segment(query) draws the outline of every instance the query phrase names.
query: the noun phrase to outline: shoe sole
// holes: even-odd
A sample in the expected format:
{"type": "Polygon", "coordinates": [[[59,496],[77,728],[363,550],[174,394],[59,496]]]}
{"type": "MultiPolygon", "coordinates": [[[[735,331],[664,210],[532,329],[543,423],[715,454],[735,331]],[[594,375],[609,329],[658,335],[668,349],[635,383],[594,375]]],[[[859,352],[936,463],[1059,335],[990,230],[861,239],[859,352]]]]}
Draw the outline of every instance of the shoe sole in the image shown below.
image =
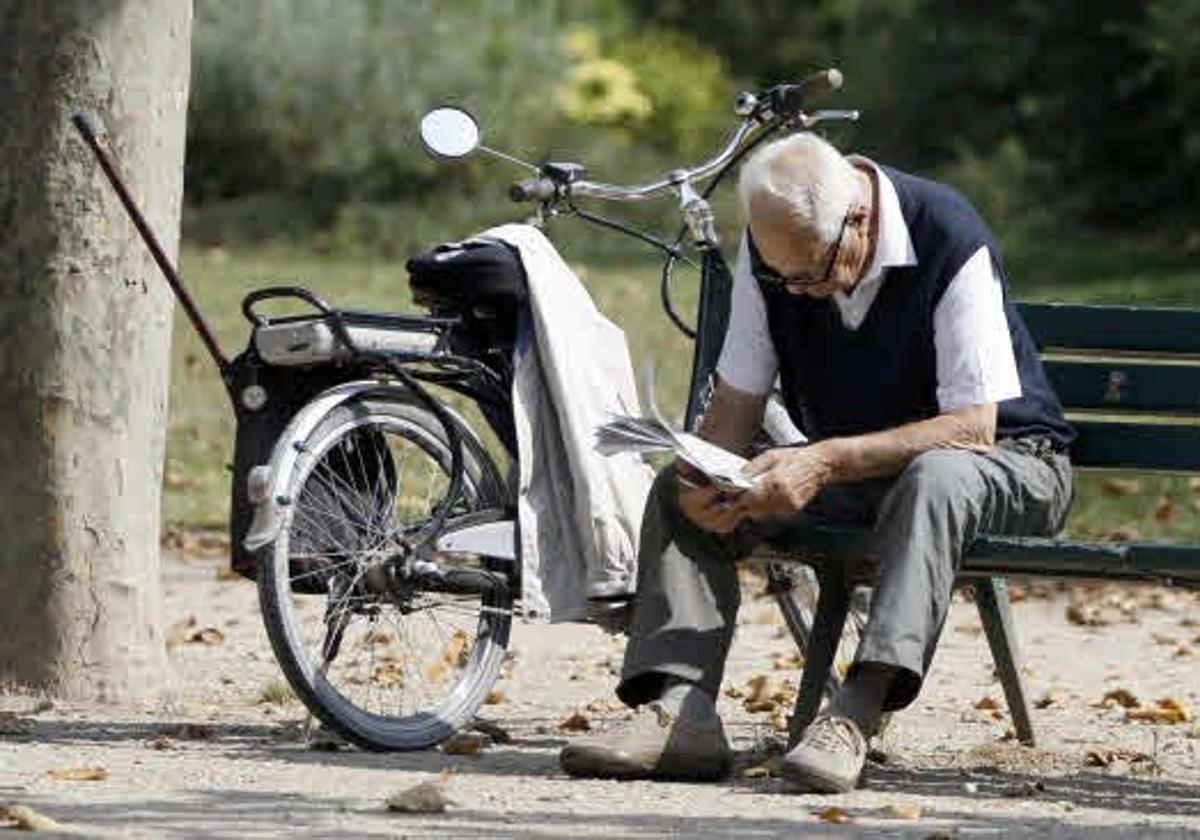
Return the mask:
{"type": "Polygon", "coordinates": [[[804,788],[811,792],[835,794],[849,792],[857,788],[861,779],[861,774],[848,782],[844,778],[831,776],[809,768],[798,767],[783,761],[779,767],[780,776],[787,781],[804,788]]]}
{"type": "Polygon", "coordinates": [[[560,766],[570,776],[580,778],[593,778],[629,781],[637,780],[688,781],[696,782],[719,781],[729,776],[732,771],[732,760],[722,760],[717,766],[706,766],[701,762],[691,765],[686,772],[677,772],[635,764],[604,752],[566,747],[560,755],[560,766]]]}

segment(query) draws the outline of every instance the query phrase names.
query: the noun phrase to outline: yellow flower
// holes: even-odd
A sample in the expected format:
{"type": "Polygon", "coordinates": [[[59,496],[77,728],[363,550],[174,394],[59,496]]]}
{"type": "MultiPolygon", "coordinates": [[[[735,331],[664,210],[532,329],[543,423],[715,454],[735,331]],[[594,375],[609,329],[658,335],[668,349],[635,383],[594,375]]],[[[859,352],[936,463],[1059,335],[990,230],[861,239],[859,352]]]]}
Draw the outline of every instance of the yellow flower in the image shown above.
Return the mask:
{"type": "Polygon", "coordinates": [[[639,121],[650,115],[652,108],[651,100],[639,90],[633,72],[621,63],[610,59],[594,58],[577,64],[571,69],[564,85],[558,92],[559,103],[562,110],[571,120],[586,124],[607,124],[639,121]]]}

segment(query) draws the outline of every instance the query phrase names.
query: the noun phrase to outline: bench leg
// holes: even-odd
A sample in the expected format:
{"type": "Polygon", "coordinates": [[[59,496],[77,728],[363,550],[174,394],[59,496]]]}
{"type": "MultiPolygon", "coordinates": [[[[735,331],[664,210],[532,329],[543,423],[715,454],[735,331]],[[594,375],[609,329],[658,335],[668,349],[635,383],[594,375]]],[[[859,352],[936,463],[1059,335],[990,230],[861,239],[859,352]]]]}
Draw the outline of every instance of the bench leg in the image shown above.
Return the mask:
{"type": "Polygon", "coordinates": [[[1026,689],[1020,670],[1021,662],[1008,594],[1007,586],[1002,578],[992,577],[975,581],[973,585],[976,602],[1019,741],[1028,746],[1034,746],[1035,738],[1026,689]]]}
{"type": "Polygon", "coordinates": [[[804,661],[802,676],[795,707],[789,723],[789,746],[796,744],[806,728],[817,715],[828,683],[849,608],[849,596],[840,562],[834,557],[819,574],[820,589],[816,613],[804,661]]]}

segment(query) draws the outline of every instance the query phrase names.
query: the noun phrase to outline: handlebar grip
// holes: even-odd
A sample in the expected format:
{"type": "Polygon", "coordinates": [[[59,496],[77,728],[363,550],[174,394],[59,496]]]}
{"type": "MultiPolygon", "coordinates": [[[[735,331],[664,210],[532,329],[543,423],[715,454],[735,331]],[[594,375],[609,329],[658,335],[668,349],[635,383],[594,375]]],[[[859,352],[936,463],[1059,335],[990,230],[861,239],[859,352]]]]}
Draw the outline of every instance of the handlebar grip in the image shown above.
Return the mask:
{"type": "Polygon", "coordinates": [[[831,68],[813,74],[795,84],[784,84],[775,86],[767,92],[765,99],[774,114],[787,117],[793,116],[802,111],[806,103],[810,98],[821,95],[840,89],[843,82],[843,75],[838,69],[831,68]]]}
{"type": "Polygon", "coordinates": [[[510,199],[515,202],[543,201],[554,198],[556,191],[556,184],[548,178],[533,178],[514,183],[510,188],[509,193],[510,199]]]}
{"type": "Polygon", "coordinates": [[[800,96],[806,98],[821,95],[839,90],[842,86],[844,80],[843,75],[837,68],[830,68],[811,75],[802,80],[798,85],[800,96]]]}

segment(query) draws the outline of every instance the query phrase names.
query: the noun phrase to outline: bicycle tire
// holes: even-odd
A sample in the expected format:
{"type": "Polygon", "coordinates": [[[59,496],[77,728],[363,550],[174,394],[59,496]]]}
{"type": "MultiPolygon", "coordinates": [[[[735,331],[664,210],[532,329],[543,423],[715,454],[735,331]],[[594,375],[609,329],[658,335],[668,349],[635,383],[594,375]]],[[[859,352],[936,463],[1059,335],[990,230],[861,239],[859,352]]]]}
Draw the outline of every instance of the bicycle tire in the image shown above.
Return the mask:
{"type": "MultiPolygon", "coordinates": [[[[415,593],[405,612],[396,601],[337,593],[348,578],[348,592],[388,554],[388,543],[402,528],[418,528],[444,493],[451,457],[444,428],[433,413],[413,400],[384,401],[377,398],[341,404],[322,419],[303,446],[311,456],[300,461],[285,485],[292,500],[277,538],[260,555],[258,586],[263,619],[276,659],[297,697],[329,729],[361,748],[373,751],[420,750],[434,746],[470,723],[496,680],[510,638],[515,582],[502,594],[448,598],[440,618],[416,600],[436,593],[415,593]],[[305,595],[295,576],[317,574],[311,561],[315,552],[327,562],[317,570],[331,582],[324,595],[305,595]],[[423,499],[409,493],[409,455],[424,459],[430,480],[423,499]],[[410,703],[405,699],[419,678],[444,689],[410,703]],[[324,616],[316,623],[307,605],[323,599],[324,616]],[[307,636],[321,637],[321,624],[325,634],[317,647],[304,643],[307,636]],[[442,622],[459,622],[452,634],[447,634],[442,622]],[[331,634],[330,615],[343,630],[331,634]],[[359,616],[367,626],[350,632],[359,616]],[[376,710],[370,707],[374,695],[382,701],[376,710]],[[309,562],[295,562],[305,552],[309,562]],[[387,611],[387,625],[377,620],[387,611]],[[361,467],[363,487],[355,473],[361,467]]],[[[462,423],[465,512],[503,507],[504,485],[485,448],[462,423]]],[[[499,562],[483,558],[480,563],[500,570],[499,562]]]]}

